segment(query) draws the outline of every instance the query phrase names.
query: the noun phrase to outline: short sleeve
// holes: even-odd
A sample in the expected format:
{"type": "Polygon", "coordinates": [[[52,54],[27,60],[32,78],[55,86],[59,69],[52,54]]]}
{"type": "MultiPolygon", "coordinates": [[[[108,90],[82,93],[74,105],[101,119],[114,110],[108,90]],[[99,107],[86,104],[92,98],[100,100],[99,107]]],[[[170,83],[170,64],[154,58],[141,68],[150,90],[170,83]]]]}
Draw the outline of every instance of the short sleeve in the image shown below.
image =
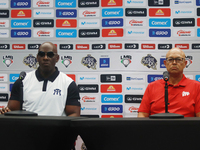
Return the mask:
{"type": "Polygon", "coordinates": [[[11,92],[10,100],[15,100],[20,101],[20,86],[21,82],[18,78],[18,81],[17,79],[13,85],[11,92]]]}

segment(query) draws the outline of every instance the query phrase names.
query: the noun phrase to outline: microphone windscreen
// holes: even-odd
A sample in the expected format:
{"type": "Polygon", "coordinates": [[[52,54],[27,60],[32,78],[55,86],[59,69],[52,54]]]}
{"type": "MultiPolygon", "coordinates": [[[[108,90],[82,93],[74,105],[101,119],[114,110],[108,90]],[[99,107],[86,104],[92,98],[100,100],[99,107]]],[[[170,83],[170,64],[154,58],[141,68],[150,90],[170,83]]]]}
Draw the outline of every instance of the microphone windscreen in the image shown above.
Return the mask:
{"type": "Polygon", "coordinates": [[[163,78],[166,82],[167,81],[169,80],[169,73],[170,72],[167,71],[163,72],[163,78]]]}
{"type": "Polygon", "coordinates": [[[25,78],[26,74],[26,72],[22,71],[19,76],[19,79],[22,80],[25,78]]]}

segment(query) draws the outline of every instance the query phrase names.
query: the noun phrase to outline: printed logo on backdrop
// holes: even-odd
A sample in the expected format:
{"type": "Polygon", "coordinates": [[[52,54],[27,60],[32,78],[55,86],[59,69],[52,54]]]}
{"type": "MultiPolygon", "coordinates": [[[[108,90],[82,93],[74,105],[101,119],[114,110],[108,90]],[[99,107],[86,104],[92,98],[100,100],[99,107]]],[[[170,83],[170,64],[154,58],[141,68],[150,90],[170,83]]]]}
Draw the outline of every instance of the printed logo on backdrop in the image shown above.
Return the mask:
{"type": "Polygon", "coordinates": [[[0,84],[0,92],[7,92],[8,90],[8,85],[6,84],[0,84]]]}
{"type": "Polygon", "coordinates": [[[123,111],[123,105],[102,105],[101,108],[101,112],[104,113],[122,113],[123,111]]]}
{"type": "Polygon", "coordinates": [[[32,24],[32,23],[31,19],[25,19],[19,20],[15,19],[17,20],[11,20],[11,27],[14,28],[31,28],[32,24]]]}
{"type": "Polygon", "coordinates": [[[173,19],[173,26],[176,27],[188,27],[193,26],[191,27],[195,26],[195,19],[193,18],[177,18],[173,19]]]}
{"type": "Polygon", "coordinates": [[[175,47],[182,49],[189,49],[189,44],[175,44],[175,47]]]}
{"type": "Polygon", "coordinates": [[[108,44],[108,49],[122,49],[122,44],[121,43],[117,44],[119,43],[116,43],[112,44],[108,44]]]}
{"type": "Polygon", "coordinates": [[[129,93],[144,93],[145,91],[145,85],[125,85],[125,91],[129,93]]]}
{"type": "Polygon", "coordinates": [[[79,32],[79,37],[82,38],[89,38],[100,37],[100,29],[80,29],[79,32]]]}
{"type": "MultiPolygon", "coordinates": [[[[187,17],[191,16],[190,17],[193,16],[194,16],[195,12],[194,14],[194,8],[184,8],[180,9],[173,9],[173,16],[176,17],[184,17],[189,16],[187,17]]],[[[197,17],[198,15],[198,7],[197,9],[197,17]]]]}
{"type": "Polygon", "coordinates": [[[187,68],[192,64],[193,56],[186,56],[185,59],[187,61],[186,68],[187,68]]]}
{"type": "Polygon", "coordinates": [[[100,58],[100,68],[109,68],[110,66],[110,58],[100,58]]]}
{"type": "Polygon", "coordinates": [[[200,82],[200,75],[196,75],[195,78],[195,80],[200,82]]]}
{"type": "Polygon", "coordinates": [[[14,82],[19,78],[19,74],[10,74],[10,82],[14,82]]]}
{"type": "Polygon", "coordinates": [[[56,27],[67,28],[76,28],[77,26],[77,20],[75,19],[57,19],[56,22],[56,27]]]}
{"type": "Polygon", "coordinates": [[[8,0],[4,0],[0,2],[0,8],[8,8],[8,3],[9,5],[8,0]]]}
{"type": "MultiPolygon", "coordinates": [[[[56,29],[56,37],[61,38],[76,38],[77,36],[77,30],[75,29],[56,29]]],[[[53,29],[52,32],[53,34],[53,29]]]]}
{"type": "Polygon", "coordinates": [[[200,28],[198,28],[197,31],[197,37],[200,37],[200,28]]]}
{"type": "Polygon", "coordinates": [[[98,93],[99,91],[99,89],[98,84],[89,84],[91,85],[87,84],[78,84],[78,88],[80,93],[98,93]]]}
{"type": "Polygon", "coordinates": [[[106,44],[92,44],[92,50],[105,50],[106,48],[106,44]]]}
{"type": "Polygon", "coordinates": [[[147,56],[142,57],[141,61],[141,65],[142,64],[148,68],[150,68],[154,70],[157,70],[156,65],[157,67],[157,62],[156,58],[151,55],[152,54],[147,54],[147,56]]]}
{"type": "Polygon", "coordinates": [[[101,2],[101,6],[104,7],[117,7],[122,6],[123,0],[104,0],[102,1],[101,2]]]}
{"type": "Polygon", "coordinates": [[[172,44],[158,44],[158,49],[162,49],[160,50],[164,49],[162,50],[168,50],[172,49],[172,44]]]}
{"type": "Polygon", "coordinates": [[[170,6],[170,0],[148,0],[148,6],[170,6]]]}
{"type": "Polygon", "coordinates": [[[11,0],[11,8],[30,8],[31,6],[31,0],[11,0]]]}
{"type": "Polygon", "coordinates": [[[141,103],[143,96],[144,95],[125,95],[125,103],[141,103]]]}
{"type": "Polygon", "coordinates": [[[85,83],[93,82],[91,83],[98,82],[98,75],[78,75],[78,82],[80,83],[87,82],[85,83]]]}
{"type": "Polygon", "coordinates": [[[10,67],[13,63],[14,62],[13,59],[14,57],[11,55],[4,55],[3,58],[3,65],[4,63],[6,67],[10,67]]]}
{"type": "Polygon", "coordinates": [[[7,74],[0,74],[0,82],[7,82],[7,74]]]}
{"type": "Polygon", "coordinates": [[[171,15],[171,9],[169,8],[149,8],[149,16],[152,17],[170,17],[171,15]]]}
{"type": "Polygon", "coordinates": [[[101,118],[123,118],[123,115],[101,115],[101,118]]]}
{"type": "Polygon", "coordinates": [[[0,32],[0,38],[8,38],[9,36],[9,30],[5,29],[1,29],[0,32]]]}
{"type": "Polygon", "coordinates": [[[149,29],[149,37],[171,37],[171,29],[149,29]]]}
{"type": "Polygon", "coordinates": [[[0,93],[0,102],[4,101],[8,101],[8,94],[6,93],[0,93]]]}
{"type": "Polygon", "coordinates": [[[8,28],[9,26],[9,20],[0,20],[0,28],[8,28]]]}
{"type": "Polygon", "coordinates": [[[148,1],[145,0],[125,0],[125,6],[135,6],[133,7],[138,6],[146,6],[146,2],[148,1]]]}
{"type": "Polygon", "coordinates": [[[46,1],[48,0],[33,0],[33,7],[44,8],[46,8],[53,7],[53,2],[55,1],[51,0],[46,1]]]}
{"type": "Polygon", "coordinates": [[[101,85],[101,92],[104,93],[121,93],[122,91],[122,85],[120,84],[109,84],[105,85],[101,85]]]}
{"type": "Polygon", "coordinates": [[[192,44],[192,49],[200,49],[200,43],[198,44],[192,44]]]}
{"type": "Polygon", "coordinates": [[[174,36],[177,37],[194,37],[195,34],[194,29],[174,29],[174,36]]]}
{"type": "Polygon", "coordinates": [[[163,75],[148,75],[147,80],[148,78],[148,83],[150,83],[157,80],[163,79],[163,75]]]}
{"type": "Polygon", "coordinates": [[[102,9],[102,17],[122,17],[123,15],[123,8],[112,8],[108,9],[102,9]]]}
{"type": "Polygon", "coordinates": [[[117,28],[113,29],[102,29],[102,37],[123,37],[123,29],[117,28]]]}
{"type": "Polygon", "coordinates": [[[132,83],[145,83],[145,76],[143,75],[125,75],[125,82],[132,83]]]}
{"type": "Polygon", "coordinates": [[[54,37],[54,30],[52,29],[43,29],[45,30],[39,29],[35,29],[33,30],[34,34],[33,33],[34,37],[39,38],[43,38],[46,37],[44,38],[54,37]]]}
{"type": "Polygon", "coordinates": [[[22,9],[24,10],[11,10],[11,17],[14,18],[31,18],[32,14],[31,16],[32,12],[32,10],[26,9],[22,9]]]}
{"type": "Polygon", "coordinates": [[[3,50],[10,49],[10,44],[0,44],[0,50],[3,49],[3,50]]]}
{"type": "Polygon", "coordinates": [[[24,50],[26,47],[26,45],[24,44],[12,44],[12,49],[15,50],[24,50]]]}
{"type": "Polygon", "coordinates": [[[132,19],[126,19],[126,26],[131,27],[142,27],[146,26],[146,19],[139,19],[136,18],[132,19]]]}
{"type": "Polygon", "coordinates": [[[78,0],[78,7],[99,7],[99,0],[78,0]]]}
{"type": "Polygon", "coordinates": [[[146,37],[146,29],[126,29],[126,36],[135,37],[146,37]]]}
{"type": "Polygon", "coordinates": [[[9,10],[0,10],[0,18],[9,18],[9,10]]]}
{"type": "Polygon", "coordinates": [[[171,19],[159,19],[155,18],[153,19],[149,19],[149,27],[171,27],[171,19]]]}
{"type": "Polygon", "coordinates": [[[11,92],[13,85],[14,84],[10,84],[10,90],[9,91],[11,92]]]}
{"type": "Polygon", "coordinates": [[[11,37],[14,38],[30,38],[31,36],[31,29],[23,29],[19,30],[15,29],[17,30],[12,29],[11,32],[11,37]]]}
{"type": "Polygon", "coordinates": [[[34,49],[38,50],[41,44],[28,44],[28,49],[30,49],[34,50],[34,49]]]}
{"type": "Polygon", "coordinates": [[[139,106],[135,107],[137,106],[126,106],[125,112],[128,113],[137,113],[139,108],[139,106]]]}
{"type": "Polygon", "coordinates": [[[131,63],[132,57],[131,55],[123,55],[121,56],[120,57],[121,63],[126,67],[131,63]]]}
{"type": "Polygon", "coordinates": [[[34,9],[34,17],[41,17],[39,18],[44,17],[46,18],[47,17],[54,17],[54,10],[52,9],[34,9]]]}
{"type": "Polygon", "coordinates": [[[196,6],[200,6],[200,1],[198,0],[196,0],[196,6]]]}
{"type": "Polygon", "coordinates": [[[73,44],[60,44],[60,48],[59,46],[60,50],[73,50],[73,44]]]}
{"type": "Polygon", "coordinates": [[[123,96],[121,95],[101,95],[101,103],[122,103],[123,101],[123,96]]]}
{"type": "Polygon", "coordinates": [[[86,9],[82,10],[83,9],[79,10],[79,17],[82,18],[94,18],[99,17],[99,9],[86,9]]]}
{"type": "Polygon", "coordinates": [[[155,44],[141,44],[141,49],[155,49],[155,44]]]}
{"type": "Polygon", "coordinates": [[[64,0],[56,0],[55,2],[55,6],[59,8],[75,8],[76,6],[76,0],[66,0],[68,1],[64,0]]]}
{"type": "Polygon", "coordinates": [[[147,9],[145,8],[126,8],[125,11],[125,15],[128,16],[133,16],[138,17],[136,16],[140,17],[144,17],[147,16],[147,9]]]}
{"type": "Polygon", "coordinates": [[[81,114],[96,114],[94,113],[98,114],[99,112],[99,106],[97,105],[83,105],[85,106],[81,106],[81,114]]]}
{"type": "Polygon", "coordinates": [[[67,68],[72,62],[72,56],[61,56],[61,63],[67,68]]]}
{"type": "Polygon", "coordinates": [[[102,27],[123,27],[123,19],[121,18],[114,18],[110,19],[102,19],[102,27]]]}
{"type": "Polygon", "coordinates": [[[57,9],[56,12],[56,17],[72,18],[76,18],[77,16],[77,10],[73,9],[57,9]]]}
{"type": "Polygon", "coordinates": [[[33,27],[54,27],[54,20],[52,19],[34,19],[33,22],[33,27]]]}
{"type": "Polygon", "coordinates": [[[120,74],[101,74],[101,82],[105,83],[106,82],[122,82],[122,75],[120,74]]]}
{"type": "Polygon", "coordinates": [[[139,49],[139,44],[135,43],[125,43],[125,49],[139,49]]]}
{"type": "Polygon", "coordinates": [[[89,50],[89,44],[76,44],[76,50],[89,50]]]}
{"type": "Polygon", "coordinates": [[[166,58],[160,58],[160,68],[166,68],[164,64],[164,60],[166,60],[166,58]]]}
{"type": "Polygon", "coordinates": [[[31,68],[37,69],[38,67],[38,63],[36,57],[31,54],[27,55],[29,56],[24,57],[23,62],[25,65],[31,68]]]}
{"type": "MultiPolygon", "coordinates": [[[[184,6],[193,5],[193,0],[175,0],[174,3],[175,5],[179,6],[183,5],[184,6]]],[[[195,1],[198,3],[198,0],[195,1]]]]}
{"type": "Polygon", "coordinates": [[[91,54],[87,54],[87,56],[82,58],[81,63],[83,65],[90,69],[90,68],[94,70],[96,70],[97,61],[95,57],[94,59],[93,55],[92,57],[91,54]]]}
{"type": "Polygon", "coordinates": [[[98,19],[79,19],[79,27],[89,27],[93,28],[101,26],[100,25],[100,20],[98,19]]]}
{"type": "Polygon", "coordinates": [[[92,102],[93,103],[98,102],[98,96],[96,95],[85,95],[81,97],[81,102],[88,103],[92,102]]]}

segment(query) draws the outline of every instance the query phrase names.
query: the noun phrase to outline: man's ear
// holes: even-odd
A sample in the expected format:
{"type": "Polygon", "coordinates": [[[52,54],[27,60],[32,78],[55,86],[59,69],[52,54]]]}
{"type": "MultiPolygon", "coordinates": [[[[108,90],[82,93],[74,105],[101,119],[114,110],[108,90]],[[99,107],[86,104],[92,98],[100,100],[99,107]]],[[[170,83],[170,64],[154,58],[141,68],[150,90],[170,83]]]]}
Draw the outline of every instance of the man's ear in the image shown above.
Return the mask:
{"type": "Polygon", "coordinates": [[[163,61],[165,66],[166,68],[166,60],[163,61]]]}
{"type": "Polygon", "coordinates": [[[59,60],[59,55],[57,55],[57,59],[56,62],[60,61],[59,60]]]}

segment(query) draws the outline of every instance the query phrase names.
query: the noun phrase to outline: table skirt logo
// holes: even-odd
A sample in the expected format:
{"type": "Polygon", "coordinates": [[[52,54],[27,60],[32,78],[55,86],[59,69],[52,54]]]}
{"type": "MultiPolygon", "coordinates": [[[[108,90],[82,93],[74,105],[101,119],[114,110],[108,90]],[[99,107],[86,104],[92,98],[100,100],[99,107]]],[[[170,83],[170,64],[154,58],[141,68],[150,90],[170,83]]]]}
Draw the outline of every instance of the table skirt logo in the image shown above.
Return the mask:
{"type": "Polygon", "coordinates": [[[88,68],[94,69],[95,71],[97,63],[96,57],[95,59],[92,55],[91,57],[91,54],[86,55],[88,56],[82,58],[81,63],[83,65],[87,67],[88,68]]]}
{"type": "Polygon", "coordinates": [[[61,56],[61,61],[62,59],[61,63],[67,68],[72,62],[72,56],[61,56]]]}
{"type": "Polygon", "coordinates": [[[142,64],[147,67],[150,68],[154,69],[152,70],[157,70],[156,65],[157,67],[157,60],[152,56],[150,55],[152,54],[147,54],[147,56],[143,57],[142,56],[141,64],[142,64]]]}
{"type": "Polygon", "coordinates": [[[11,64],[13,64],[13,56],[11,55],[7,55],[3,56],[3,63],[7,66],[5,67],[10,67],[11,64]]]}
{"type": "Polygon", "coordinates": [[[31,54],[27,55],[29,56],[24,57],[23,62],[23,63],[31,68],[37,69],[38,67],[38,63],[36,57],[31,54]]]}

